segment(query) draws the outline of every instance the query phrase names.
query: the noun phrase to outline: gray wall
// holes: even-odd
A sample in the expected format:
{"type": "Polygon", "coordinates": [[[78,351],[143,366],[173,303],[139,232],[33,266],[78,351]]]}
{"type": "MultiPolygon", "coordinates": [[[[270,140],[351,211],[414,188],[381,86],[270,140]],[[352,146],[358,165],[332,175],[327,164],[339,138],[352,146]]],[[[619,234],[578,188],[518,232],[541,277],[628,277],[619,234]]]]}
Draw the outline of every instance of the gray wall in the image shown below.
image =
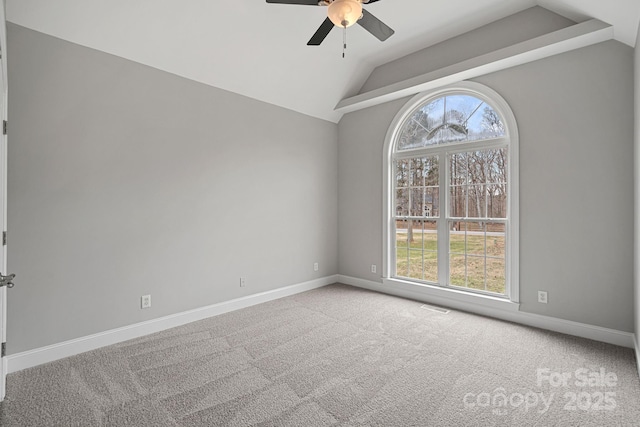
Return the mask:
{"type": "MultiPolygon", "coordinates": [[[[635,112],[634,116],[635,130],[635,142],[634,146],[635,152],[634,160],[635,172],[635,195],[634,199],[635,203],[634,266],[635,304],[635,322],[636,344],[640,346],[640,26],[639,28],[636,42],[634,70],[635,84],[635,112]]],[[[637,360],[638,366],[640,370],[640,360],[637,360]]]]}
{"type": "Polygon", "coordinates": [[[335,274],[337,270],[337,125],[210,87],[116,57],[81,47],[8,23],[10,134],[8,184],[9,268],[18,275],[8,302],[8,351],[14,353],[206,305],[335,274]],[[153,308],[140,310],[140,295],[152,294],[153,308]],[[239,276],[247,277],[247,287],[239,288],[239,276]],[[319,262],[321,270],[314,272],[312,263],[319,262]]]}
{"type": "MultiPolygon", "coordinates": [[[[520,138],[520,279],[521,310],[624,331],[633,331],[633,90],[633,49],[618,42],[610,41],[481,77],[475,80],[492,88],[502,95],[511,106],[519,126],[520,138]],[[537,303],[537,290],[548,290],[549,304],[537,303]]],[[[339,274],[380,282],[380,276],[369,273],[370,264],[382,264],[382,153],[385,135],[391,121],[406,100],[401,100],[345,115],[339,124],[339,238],[339,274]]],[[[397,80],[406,77],[401,72],[397,80]]]]}

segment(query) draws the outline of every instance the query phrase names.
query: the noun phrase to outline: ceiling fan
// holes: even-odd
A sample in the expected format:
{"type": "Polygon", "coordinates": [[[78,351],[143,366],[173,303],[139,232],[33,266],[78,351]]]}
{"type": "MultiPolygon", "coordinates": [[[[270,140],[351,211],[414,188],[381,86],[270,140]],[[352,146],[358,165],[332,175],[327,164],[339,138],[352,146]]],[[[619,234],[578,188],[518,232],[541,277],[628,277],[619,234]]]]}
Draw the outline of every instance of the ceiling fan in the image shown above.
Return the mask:
{"type": "Polygon", "coordinates": [[[362,3],[367,4],[376,2],[380,0],[266,0],[267,3],[288,4],[318,6],[328,6],[328,16],[308,42],[307,45],[316,46],[320,45],[335,25],[345,29],[357,23],[381,41],[384,41],[394,34],[394,30],[389,27],[369,12],[362,8],[362,3]]]}

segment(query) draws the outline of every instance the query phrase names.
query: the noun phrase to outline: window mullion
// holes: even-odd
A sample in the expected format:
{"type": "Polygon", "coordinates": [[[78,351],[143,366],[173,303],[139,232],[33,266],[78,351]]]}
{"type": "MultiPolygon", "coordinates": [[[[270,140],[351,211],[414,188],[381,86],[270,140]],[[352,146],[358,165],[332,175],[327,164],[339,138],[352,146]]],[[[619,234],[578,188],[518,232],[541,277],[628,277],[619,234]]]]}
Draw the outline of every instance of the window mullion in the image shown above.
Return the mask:
{"type": "Polygon", "coordinates": [[[437,241],[438,263],[438,283],[443,286],[448,285],[449,280],[448,276],[449,264],[449,242],[448,225],[449,207],[448,203],[449,195],[449,156],[444,153],[438,156],[439,170],[439,202],[440,208],[439,217],[437,223],[437,241]]]}
{"type": "Polygon", "coordinates": [[[476,147],[481,146],[485,148],[497,148],[509,145],[509,137],[501,137],[489,140],[467,141],[442,145],[436,145],[412,149],[394,152],[395,159],[401,159],[414,158],[424,156],[433,156],[439,154],[459,152],[463,152],[476,149],[476,147]]]}

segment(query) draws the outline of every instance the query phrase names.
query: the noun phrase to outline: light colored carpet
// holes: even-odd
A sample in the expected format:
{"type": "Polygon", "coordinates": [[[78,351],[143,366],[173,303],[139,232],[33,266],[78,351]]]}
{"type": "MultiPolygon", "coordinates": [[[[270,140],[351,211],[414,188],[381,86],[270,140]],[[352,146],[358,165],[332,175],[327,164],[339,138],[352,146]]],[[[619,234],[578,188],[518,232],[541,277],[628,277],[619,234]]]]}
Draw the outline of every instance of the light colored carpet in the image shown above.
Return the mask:
{"type": "Polygon", "coordinates": [[[344,425],[359,426],[640,426],[640,386],[632,350],[454,311],[444,314],[424,309],[420,303],[340,285],[333,285],[194,323],[9,375],[7,399],[0,407],[1,426],[306,426],[344,425]]]}

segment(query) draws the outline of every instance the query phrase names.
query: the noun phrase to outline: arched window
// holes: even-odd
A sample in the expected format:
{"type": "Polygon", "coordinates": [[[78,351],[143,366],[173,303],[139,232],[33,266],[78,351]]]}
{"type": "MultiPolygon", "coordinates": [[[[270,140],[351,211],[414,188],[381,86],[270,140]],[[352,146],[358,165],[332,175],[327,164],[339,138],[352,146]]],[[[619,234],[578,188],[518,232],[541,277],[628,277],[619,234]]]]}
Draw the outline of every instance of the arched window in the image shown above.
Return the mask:
{"type": "Polygon", "coordinates": [[[385,184],[387,208],[385,212],[385,262],[383,274],[386,280],[435,286],[473,293],[508,298],[517,302],[517,131],[514,117],[506,102],[495,92],[480,84],[465,82],[455,86],[415,97],[396,116],[387,134],[385,164],[385,184]]]}

